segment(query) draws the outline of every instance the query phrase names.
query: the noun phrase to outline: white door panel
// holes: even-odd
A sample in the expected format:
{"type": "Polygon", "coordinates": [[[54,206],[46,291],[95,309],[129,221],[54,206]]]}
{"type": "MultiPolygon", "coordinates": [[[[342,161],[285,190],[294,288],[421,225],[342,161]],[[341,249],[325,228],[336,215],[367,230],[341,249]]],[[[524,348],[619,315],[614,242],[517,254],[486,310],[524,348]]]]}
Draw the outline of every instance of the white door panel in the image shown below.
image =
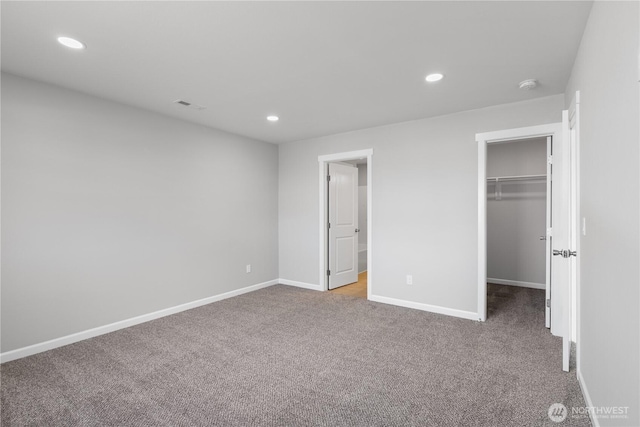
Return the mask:
{"type": "MultiPolygon", "coordinates": [[[[357,194],[354,194],[354,179],[357,180],[357,168],[349,168],[352,169],[356,169],[355,175],[338,172],[334,171],[334,175],[330,175],[334,179],[333,186],[335,193],[335,202],[334,206],[336,211],[335,216],[335,222],[336,226],[351,226],[356,225],[353,219],[358,217],[354,214],[357,208],[357,203],[354,205],[354,199],[357,202],[357,194]]],[[[355,187],[357,191],[357,182],[355,187]]]]}
{"type": "Polygon", "coordinates": [[[571,281],[571,258],[570,254],[571,236],[571,165],[569,127],[567,111],[563,111],[563,134],[561,138],[553,138],[552,184],[552,230],[551,247],[553,253],[551,267],[551,333],[563,337],[563,370],[569,371],[571,302],[569,293],[571,281]]]}
{"type": "Polygon", "coordinates": [[[348,273],[352,271],[354,267],[352,256],[355,244],[355,237],[349,236],[345,237],[336,238],[336,251],[335,258],[336,262],[335,271],[335,275],[340,275],[344,273],[348,273]]]}
{"type": "MultiPolygon", "coordinates": [[[[563,195],[567,179],[564,169],[564,153],[562,139],[556,136],[553,141],[552,183],[551,187],[552,197],[552,225],[551,250],[562,250],[568,248],[568,216],[566,199],[563,195]]],[[[568,264],[562,256],[551,256],[551,331],[553,335],[563,336],[563,290],[565,285],[569,280],[568,264]]]]}
{"type": "Polygon", "coordinates": [[[343,164],[329,163],[329,222],[328,226],[329,244],[329,290],[357,281],[358,260],[357,256],[358,202],[357,194],[358,186],[358,172],[357,167],[343,164]]]}

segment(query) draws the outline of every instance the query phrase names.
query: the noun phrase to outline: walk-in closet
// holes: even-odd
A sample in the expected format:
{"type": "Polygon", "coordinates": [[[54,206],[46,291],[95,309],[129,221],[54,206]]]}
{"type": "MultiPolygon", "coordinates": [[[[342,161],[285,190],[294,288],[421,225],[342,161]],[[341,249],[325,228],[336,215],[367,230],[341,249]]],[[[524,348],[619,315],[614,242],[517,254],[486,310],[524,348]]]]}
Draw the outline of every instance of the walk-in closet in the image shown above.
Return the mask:
{"type": "Polygon", "coordinates": [[[548,143],[546,137],[492,144],[487,147],[487,290],[489,316],[500,316],[501,307],[516,307],[539,312],[541,322],[544,322],[545,289],[546,277],[546,235],[548,216],[547,187],[547,157],[548,143]],[[518,299],[518,304],[513,304],[514,299],[518,299]]]}

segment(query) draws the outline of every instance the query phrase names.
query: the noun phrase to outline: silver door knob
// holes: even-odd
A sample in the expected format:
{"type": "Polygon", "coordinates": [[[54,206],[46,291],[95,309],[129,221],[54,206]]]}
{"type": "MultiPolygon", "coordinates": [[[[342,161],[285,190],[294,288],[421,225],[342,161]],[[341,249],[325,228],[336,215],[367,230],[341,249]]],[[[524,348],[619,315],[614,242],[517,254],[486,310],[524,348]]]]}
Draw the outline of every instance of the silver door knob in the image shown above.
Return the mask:
{"type": "Polygon", "coordinates": [[[547,240],[547,237],[543,235],[544,236],[540,236],[539,239],[539,240],[543,241],[547,240]]]}
{"type": "Polygon", "coordinates": [[[561,256],[564,258],[568,258],[571,256],[577,256],[577,252],[576,251],[566,250],[555,250],[554,248],[553,253],[553,255],[556,256],[561,256]]]}

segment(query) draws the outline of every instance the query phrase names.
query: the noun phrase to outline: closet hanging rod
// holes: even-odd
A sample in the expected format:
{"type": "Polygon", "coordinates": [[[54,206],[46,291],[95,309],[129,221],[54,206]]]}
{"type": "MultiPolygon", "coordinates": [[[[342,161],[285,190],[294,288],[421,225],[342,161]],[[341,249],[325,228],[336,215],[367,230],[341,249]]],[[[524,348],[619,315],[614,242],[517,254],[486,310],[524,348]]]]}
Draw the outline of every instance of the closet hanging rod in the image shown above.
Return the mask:
{"type": "Polygon", "coordinates": [[[546,180],[547,176],[545,173],[541,175],[530,175],[508,176],[501,176],[487,177],[487,181],[513,181],[542,180],[546,180]]]}

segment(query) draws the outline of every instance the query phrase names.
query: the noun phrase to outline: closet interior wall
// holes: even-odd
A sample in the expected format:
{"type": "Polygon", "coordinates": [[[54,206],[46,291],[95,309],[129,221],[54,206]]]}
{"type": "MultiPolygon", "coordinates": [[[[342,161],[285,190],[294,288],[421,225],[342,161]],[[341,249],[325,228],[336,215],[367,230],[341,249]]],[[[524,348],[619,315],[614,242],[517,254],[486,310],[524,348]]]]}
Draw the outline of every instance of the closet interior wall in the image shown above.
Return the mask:
{"type": "Polygon", "coordinates": [[[546,234],[546,188],[547,146],[546,137],[488,145],[487,153],[487,275],[489,283],[507,284],[545,289],[546,254],[545,241],[540,238],[546,234]],[[500,180],[505,177],[530,177],[526,178],[500,180]],[[498,177],[498,183],[490,177],[498,177]]]}

